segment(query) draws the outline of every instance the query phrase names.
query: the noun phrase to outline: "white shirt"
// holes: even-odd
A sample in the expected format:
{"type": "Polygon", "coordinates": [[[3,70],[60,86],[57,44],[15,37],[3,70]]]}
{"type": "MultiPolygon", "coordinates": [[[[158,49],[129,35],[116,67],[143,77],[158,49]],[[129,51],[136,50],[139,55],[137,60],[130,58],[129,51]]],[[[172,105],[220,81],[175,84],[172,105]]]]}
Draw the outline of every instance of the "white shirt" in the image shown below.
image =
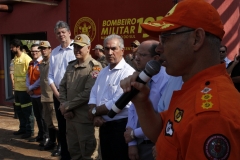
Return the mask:
{"type": "MultiPolygon", "coordinates": [[[[63,77],[67,67],[68,63],[69,62],[76,59],[76,58],[73,51],[73,46],[69,46],[66,48],[62,48],[61,45],[60,45],[53,49],[50,57],[49,70],[48,77],[48,81],[49,85],[53,83],[55,83],[56,88],[59,89],[59,85],[63,77]]],[[[72,43],[71,41],[70,45],[72,43]]]]}
{"type": "MultiPolygon", "coordinates": [[[[119,98],[123,93],[123,91],[121,87],[120,86],[120,81],[130,75],[132,75],[135,70],[127,63],[125,61],[123,57],[122,60],[111,70],[109,69],[110,65],[109,65],[101,70],[99,74],[91,91],[89,103],[87,104],[96,104],[96,106],[100,106],[104,104],[110,111],[112,107],[119,98]]],[[[107,121],[110,121],[125,118],[129,117],[128,116],[128,109],[131,104],[131,102],[129,102],[124,109],[113,118],[111,118],[106,115],[101,116],[107,121]]]]}

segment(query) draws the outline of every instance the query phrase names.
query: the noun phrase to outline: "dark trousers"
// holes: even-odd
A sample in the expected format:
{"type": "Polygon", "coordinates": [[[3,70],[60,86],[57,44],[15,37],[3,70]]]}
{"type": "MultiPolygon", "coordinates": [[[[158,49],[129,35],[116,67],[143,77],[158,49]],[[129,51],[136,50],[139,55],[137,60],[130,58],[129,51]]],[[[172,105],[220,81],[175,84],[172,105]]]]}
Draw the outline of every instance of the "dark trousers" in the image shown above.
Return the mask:
{"type": "Polygon", "coordinates": [[[19,130],[30,134],[34,133],[34,120],[33,109],[31,99],[29,95],[28,95],[26,91],[15,91],[15,108],[16,112],[18,115],[20,124],[19,126],[19,130]]]}
{"type": "Polygon", "coordinates": [[[70,153],[69,155],[68,149],[66,137],[66,121],[63,115],[62,115],[60,110],[59,109],[60,103],[56,97],[54,96],[53,95],[54,103],[55,111],[58,123],[59,133],[59,138],[61,146],[61,160],[71,160],[70,153]]]}
{"type": "Polygon", "coordinates": [[[47,126],[43,118],[43,107],[41,101],[41,97],[37,97],[39,98],[31,98],[33,107],[34,115],[36,119],[38,128],[39,129],[38,133],[38,137],[40,137],[47,138],[48,136],[47,126]]]}
{"type": "Polygon", "coordinates": [[[104,160],[129,160],[128,155],[128,144],[125,142],[124,133],[126,129],[127,118],[122,119],[113,121],[111,121],[107,122],[100,127],[100,132],[99,134],[100,138],[100,142],[102,158],[104,160]]]}

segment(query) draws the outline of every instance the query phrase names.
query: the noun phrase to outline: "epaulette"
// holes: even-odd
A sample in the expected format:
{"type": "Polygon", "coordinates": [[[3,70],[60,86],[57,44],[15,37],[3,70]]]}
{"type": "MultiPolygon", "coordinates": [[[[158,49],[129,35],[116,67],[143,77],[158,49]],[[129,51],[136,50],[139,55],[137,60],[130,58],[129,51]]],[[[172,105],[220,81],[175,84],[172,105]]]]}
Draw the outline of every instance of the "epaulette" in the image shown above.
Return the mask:
{"type": "Polygon", "coordinates": [[[70,64],[74,62],[78,60],[76,59],[74,60],[73,60],[67,63],[70,64]]]}
{"type": "Polygon", "coordinates": [[[99,62],[96,60],[92,58],[91,61],[92,62],[94,66],[100,66],[100,62],[99,62]]]}
{"type": "Polygon", "coordinates": [[[199,90],[196,95],[195,109],[195,113],[198,114],[203,112],[212,111],[219,111],[219,98],[217,89],[217,85],[216,82],[212,81],[209,80],[204,83],[200,85],[199,90]]]}

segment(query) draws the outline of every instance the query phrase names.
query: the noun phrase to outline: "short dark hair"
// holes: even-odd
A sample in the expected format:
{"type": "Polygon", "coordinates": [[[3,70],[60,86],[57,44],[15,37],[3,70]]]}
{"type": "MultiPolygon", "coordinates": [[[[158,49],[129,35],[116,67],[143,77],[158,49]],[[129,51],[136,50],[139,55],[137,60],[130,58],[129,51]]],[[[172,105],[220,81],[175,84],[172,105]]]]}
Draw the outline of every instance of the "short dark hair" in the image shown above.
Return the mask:
{"type": "Polygon", "coordinates": [[[227,47],[225,45],[221,45],[220,48],[224,47],[227,52],[227,47]]]}
{"type": "Polygon", "coordinates": [[[31,48],[34,47],[39,47],[39,44],[33,44],[32,43],[31,48]]]}
{"type": "Polygon", "coordinates": [[[20,47],[21,52],[23,48],[23,45],[21,41],[22,40],[17,39],[13,39],[12,41],[11,39],[10,45],[12,45],[16,47],[20,47]]]}

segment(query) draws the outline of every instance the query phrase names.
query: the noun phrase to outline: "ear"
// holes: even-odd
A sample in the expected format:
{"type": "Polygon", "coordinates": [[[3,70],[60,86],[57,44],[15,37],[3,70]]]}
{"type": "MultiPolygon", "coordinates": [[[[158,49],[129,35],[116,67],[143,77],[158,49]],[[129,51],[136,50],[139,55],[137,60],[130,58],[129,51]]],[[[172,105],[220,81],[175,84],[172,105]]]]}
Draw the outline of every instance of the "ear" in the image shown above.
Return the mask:
{"type": "Polygon", "coordinates": [[[122,50],[122,56],[124,56],[124,48],[120,50],[122,50]]]}
{"type": "Polygon", "coordinates": [[[91,50],[91,46],[88,46],[89,52],[91,50]]]}
{"type": "Polygon", "coordinates": [[[205,37],[206,37],[205,32],[202,28],[197,28],[194,32],[194,42],[193,47],[194,51],[196,51],[200,49],[204,43],[205,37]]]}

